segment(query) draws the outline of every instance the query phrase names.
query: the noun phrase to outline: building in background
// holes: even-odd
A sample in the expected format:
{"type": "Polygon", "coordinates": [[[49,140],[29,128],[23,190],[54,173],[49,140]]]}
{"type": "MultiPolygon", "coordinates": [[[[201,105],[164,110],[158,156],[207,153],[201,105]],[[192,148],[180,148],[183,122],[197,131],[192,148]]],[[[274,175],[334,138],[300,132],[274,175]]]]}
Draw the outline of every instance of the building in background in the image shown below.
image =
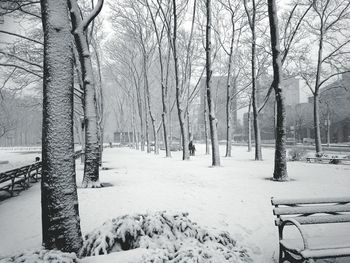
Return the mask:
{"type": "MultiPolygon", "coordinates": [[[[218,130],[218,136],[219,140],[226,140],[226,124],[227,120],[226,116],[227,92],[227,85],[226,87],[227,80],[227,76],[212,76],[212,94],[214,102],[216,118],[217,118],[218,122],[217,126],[218,130]]],[[[196,107],[196,113],[197,117],[196,120],[197,124],[194,126],[197,129],[193,131],[194,139],[204,140],[205,136],[204,117],[204,103],[207,103],[206,98],[206,78],[202,78],[199,85],[200,93],[200,97],[199,102],[196,107]]],[[[237,125],[238,120],[237,117],[237,97],[232,97],[231,105],[232,111],[232,127],[233,135],[235,132],[235,128],[237,125]]],[[[234,83],[232,83],[230,83],[234,94],[235,92],[234,83]]]]}

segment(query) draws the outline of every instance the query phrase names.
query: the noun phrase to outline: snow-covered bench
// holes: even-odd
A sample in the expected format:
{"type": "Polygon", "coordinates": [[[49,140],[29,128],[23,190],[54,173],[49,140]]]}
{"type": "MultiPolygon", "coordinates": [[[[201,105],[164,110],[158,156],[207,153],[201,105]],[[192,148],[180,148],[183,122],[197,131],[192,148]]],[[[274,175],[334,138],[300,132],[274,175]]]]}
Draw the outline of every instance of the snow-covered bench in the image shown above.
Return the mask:
{"type": "Polygon", "coordinates": [[[276,216],[275,225],[278,226],[279,240],[279,263],[286,261],[291,262],[314,262],[314,260],[322,258],[327,258],[350,257],[350,233],[337,234],[337,227],[334,228],[330,227],[326,232],[331,231],[330,235],[318,237],[316,236],[309,236],[305,231],[305,225],[312,225],[337,223],[339,228],[339,223],[350,223],[350,197],[332,198],[287,199],[280,199],[272,197],[271,202],[274,207],[273,212],[276,216]],[[301,237],[300,239],[285,238],[283,235],[285,226],[292,226],[296,228],[301,237]]]}
{"type": "Polygon", "coordinates": [[[38,177],[41,173],[41,162],[38,162],[33,164],[25,166],[1,173],[0,174],[0,191],[6,191],[13,195],[15,188],[15,186],[19,186],[24,189],[28,188],[29,186],[30,180],[32,179],[37,181],[38,177]]]}
{"type": "Polygon", "coordinates": [[[315,162],[319,162],[321,163],[325,161],[328,163],[337,164],[339,163],[350,162],[350,160],[348,156],[342,155],[332,155],[324,154],[320,156],[310,156],[306,157],[306,161],[311,163],[312,161],[315,162]]]}

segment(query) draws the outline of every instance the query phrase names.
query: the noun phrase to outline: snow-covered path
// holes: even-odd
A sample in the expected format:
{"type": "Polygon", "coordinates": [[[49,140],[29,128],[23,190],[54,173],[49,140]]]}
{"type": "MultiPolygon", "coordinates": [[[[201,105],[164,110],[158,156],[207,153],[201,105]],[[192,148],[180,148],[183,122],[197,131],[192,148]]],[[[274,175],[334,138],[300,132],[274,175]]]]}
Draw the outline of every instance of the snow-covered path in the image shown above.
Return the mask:
{"type": "MultiPolygon", "coordinates": [[[[211,157],[203,154],[205,148],[201,145],[197,145],[198,154],[189,161],[181,161],[181,152],[173,153],[173,158],[163,158],[163,152],[158,156],[126,148],[106,149],[104,153],[104,167],[109,169],[101,171],[101,182],[114,185],[99,189],[78,189],[82,231],[85,233],[100,225],[108,219],[126,214],[163,210],[174,212],[189,212],[191,219],[202,225],[228,231],[241,243],[255,247],[257,262],[272,262],[277,253],[278,238],[270,202],[271,196],[286,197],[348,196],[350,183],[350,165],[311,164],[300,162],[288,163],[289,175],[293,180],[289,182],[281,183],[269,180],[273,171],[273,149],[264,149],[263,153],[264,161],[252,161],[253,153],[247,153],[245,147],[233,147],[233,158],[222,158],[223,167],[211,168],[211,157]]],[[[41,233],[40,194],[40,185],[36,184],[27,191],[22,192],[20,196],[0,202],[0,255],[7,255],[20,250],[40,247],[41,233]]],[[[80,182],[83,168],[78,164],[78,182],[80,182]]]]}

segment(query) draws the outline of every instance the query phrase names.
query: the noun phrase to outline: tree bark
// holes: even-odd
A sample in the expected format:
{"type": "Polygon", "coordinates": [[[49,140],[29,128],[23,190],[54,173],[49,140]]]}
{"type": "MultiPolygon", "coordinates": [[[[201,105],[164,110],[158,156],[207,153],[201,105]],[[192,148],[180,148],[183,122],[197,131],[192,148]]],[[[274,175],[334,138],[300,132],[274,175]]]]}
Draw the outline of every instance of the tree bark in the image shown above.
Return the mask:
{"type": "Polygon", "coordinates": [[[43,102],[42,167],[41,196],[42,218],[42,230],[43,244],[46,249],[58,249],[67,252],[73,252],[78,253],[82,245],[82,240],[79,215],[75,170],[73,126],[73,59],[72,40],[70,30],[69,12],[66,0],[41,0],[41,7],[42,19],[44,34],[44,57],[43,102]]]}
{"type": "Polygon", "coordinates": [[[288,180],[287,170],[286,151],[286,115],[284,97],[284,91],[281,86],[282,74],[281,51],[280,52],[279,33],[277,11],[276,3],[275,0],[268,0],[268,11],[270,27],[271,45],[272,54],[273,70],[273,86],[275,91],[276,105],[276,121],[275,136],[276,134],[275,143],[275,151],[274,168],[273,179],[277,181],[284,181],[288,180]]]}
{"type": "Polygon", "coordinates": [[[206,85],[207,95],[209,114],[209,122],[211,139],[212,151],[212,166],[220,166],[220,161],[219,146],[217,128],[217,120],[215,116],[215,111],[214,104],[211,93],[211,77],[212,73],[211,66],[211,0],[206,0],[206,13],[207,17],[206,34],[206,85]]]}

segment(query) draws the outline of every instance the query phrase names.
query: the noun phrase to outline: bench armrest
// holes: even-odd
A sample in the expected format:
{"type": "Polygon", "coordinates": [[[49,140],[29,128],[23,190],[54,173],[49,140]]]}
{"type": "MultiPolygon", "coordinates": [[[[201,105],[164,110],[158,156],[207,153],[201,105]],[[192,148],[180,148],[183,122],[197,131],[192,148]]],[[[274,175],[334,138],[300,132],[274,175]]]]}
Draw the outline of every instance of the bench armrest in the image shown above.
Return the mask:
{"type": "Polygon", "coordinates": [[[290,218],[286,219],[284,219],[281,225],[280,234],[280,239],[282,239],[282,235],[284,227],[288,224],[291,224],[295,226],[298,230],[301,236],[303,241],[304,249],[302,250],[308,249],[309,247],[308,241],[307,239],[307,235],[303,230],[302,226],[299,222],[294,219],[290,218]]]}

